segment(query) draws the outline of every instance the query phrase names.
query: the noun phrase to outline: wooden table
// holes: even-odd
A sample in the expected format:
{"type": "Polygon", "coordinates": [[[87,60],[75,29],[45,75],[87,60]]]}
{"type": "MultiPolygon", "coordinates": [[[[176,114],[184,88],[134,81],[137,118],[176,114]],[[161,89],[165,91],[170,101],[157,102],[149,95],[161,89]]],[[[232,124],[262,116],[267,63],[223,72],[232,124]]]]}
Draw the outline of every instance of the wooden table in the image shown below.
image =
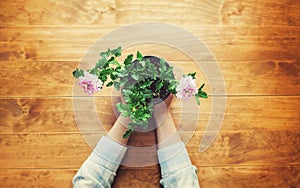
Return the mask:
{"type": "MultiPolygon", "coordinates": [[[[0,187],[72,187],[71,179],[92,150],[84,141],[76,125],[72,103],[72,95],[73,79],[71,73],[77,66],[84,54],[95,41],[117,28],[129,24],[150,21],[174,24],[185,29],[203,41],[215,56],[223,74],[227,93],[227,108],[221,131],[212,146],[204,152],[199,152],[199,143],[204,133],[211,111],[211,98],[202,102],[200,116],[196,131],[187,146],[192,162],[198,167],[200,187],[296,187],[300,185],[300,40],[300,4],[298,0],[214,0],[210,1],[188,0],[143,1],[139,0],[122,1],[118,0],[104,0],[96,1],[88,0],[66,1],[50,0],[46,1],[34,0],[1,0],[0,5],[0,18],[1,22],[0,35],[0,86],[0,187]]],[[[157,165],[141,168],[121,167],[113,187],[159,187],[160,172],[157,165]]],[[[128,48],[124,51],[134,53],[138,49],[143,53],[165,57],[169,62],[185,71],[197,71],[199,75],[203,75],[200,68],[185,54],[173,48],[157,44],[141,44],[128,48]]],[[[98,114],[107,128],[115,121],[110,101],[110,89],[96,96],[98,114]]],[[[137,145],[144,145],[155,141],[155,134],[136,134],[130,143],[137,145]]],[[[170,111],[178,124],[180,114],[180,104],[175,101],[170,111]]]]}

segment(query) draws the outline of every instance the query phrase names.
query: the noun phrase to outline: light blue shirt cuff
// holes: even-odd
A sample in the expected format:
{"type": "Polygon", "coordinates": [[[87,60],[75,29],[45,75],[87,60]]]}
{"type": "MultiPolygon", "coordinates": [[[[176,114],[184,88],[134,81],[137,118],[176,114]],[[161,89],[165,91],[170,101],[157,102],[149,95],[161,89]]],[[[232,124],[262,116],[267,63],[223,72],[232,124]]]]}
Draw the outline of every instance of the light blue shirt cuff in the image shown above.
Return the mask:
{"type": "Polygon", "coordinates": [[[185,168],[189,166],[192,166],[192,164],[188,155],[187,151],[183,142],[179,142],[166,147],[164,147],[162,148],[157,151],[158,157],[159,162],[161,167],[162,177],[163,177],[167,174],[173,173],[177,171],[185,168]]]}
{"type": "Polygon", "coordinates": [[[118,168],[127,150],[127,147],[125,147],[116,142],[110,138],[106,136],[102,136],[98,143],[97,144],[89,158],[99,164],[101,164],[106,167],[112,171],[117,171],[118,168]]]}

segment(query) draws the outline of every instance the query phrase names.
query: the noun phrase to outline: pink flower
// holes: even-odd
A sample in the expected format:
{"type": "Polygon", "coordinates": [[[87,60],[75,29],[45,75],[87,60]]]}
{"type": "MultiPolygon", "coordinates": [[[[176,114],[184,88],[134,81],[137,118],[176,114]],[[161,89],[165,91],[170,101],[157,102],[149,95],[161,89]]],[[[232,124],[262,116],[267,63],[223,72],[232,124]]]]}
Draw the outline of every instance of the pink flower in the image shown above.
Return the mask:
{"type": "Polygon", "coordinates": [[[103,82],[95,75],[88,72],[84,72],[84,76],[83,77],[79,77],[79,85],[83,88],[84,92],[88,94],[88,95],[92,95],[96,92],[100,91],[102,88],[103,82]]]}
{"type": "Polygon", "coordinates": [[[181,99],[186,100],[190,98],[191,97],[195,96],[198,92],[198,90],[196,86],[196,82],[194,78],[193,80],[193,77],[189,75],[187,76],[184,75],[180,80],[179,83],[176,88],[176,97],[181,100],[181,99]]]}

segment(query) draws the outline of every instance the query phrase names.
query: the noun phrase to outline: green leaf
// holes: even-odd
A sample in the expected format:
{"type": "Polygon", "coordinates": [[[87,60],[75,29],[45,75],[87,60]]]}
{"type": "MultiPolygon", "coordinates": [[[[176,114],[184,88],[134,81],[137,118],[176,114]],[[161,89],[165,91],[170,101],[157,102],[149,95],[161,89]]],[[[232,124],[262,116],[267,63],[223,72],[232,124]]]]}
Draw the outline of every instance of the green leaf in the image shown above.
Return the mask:
{"type": "Polygon", "coordinates": [[[73,72],[73,76],[76,78],[78,78],[82,76],[84,76],[84,71],[80,69],[76,68],[73,72]]]}
{"type": "Polygon", "coordinates": [[[111,82],[107,83],[106,86],[107,87],[114,85],[113,84],[112,80],[111,82]]]}
{"type": "Polygon", "coordinates": [[[152,76],[153,74],[153,79],[156,79],[158,75],[158,74],[157,70],[153,64],[151,64],[150,66],[149,64],[148,70],[149,74],[150,72],[152,76]]]}
{"type": "Polygon", "coordinates": [[[156,86],[156,90],[158,91],[162,88],[164,84],[163,81],[159,81],[156,86]]]}
{"type": "Polygon", "coordinates": [[[170,80],[174,79],[173,67],[168,67],[164,74],[164,80],[170,80]]]}
{"type": "Polygon", "coordinates": [[[134,80],[138,80],[139,78],[139,76],[137,75],[133,75],[131,76],[134,80]]]}
{"type": "Polygon", "coordinates": [[[96,64],[95,68],[103,69],[104,67],[104,65],[105,67],[107,63],[107,59],[105,58],[101,58],[101,60],[100,58],[96,64]]]}
{"type": "Polygon", "coordinates": [[[202,91],[198,92],[197,96],[203,98],[208,98],[208,96],[206,92],[202,91]]]}
{"type": "Polygon", "coordinates": [[[116,66],[121,66],[121,64],[115,59],[111,64],[118,65],[116,66]]]}
{"type": "Polygon", "coordinates": [[[130,64],[131,64],[133,58],[133,54],[129,54],[131,55],[128,55],[124,61],[124,65],[126,66],[130,64]]]}
{"type": "Polygon", "coordinates": [[[197,96],[203,98],[208,98],[208,96],[206,92],[202,91],[203,88],[205,84],[202,84],[198,90],[197,96]]]}
{"type": "Polygon", "coordinates": [[[118,77],[118,73],[115,71],[114,71],[110,74],[110,78],[113,80],[116,80],[118,77]]]}
{"type": "Polygon", "coordinates": [[[170,83],[168,87],[168,91],[174,94],[176,94],[176,88],[178,84],[178,81],[176,80],[170,80],[169,83],[170,83]]]}
{"type": "Polygon", "coordinates": [[[129,129],[124,133],[123,138],[126,139],[124,138],[129,138],[129,136],[130,136],[132,132],[133,132],[135,131],[131,128],[127,128],[129,129]]]}
{"type": "Polygon", "coordinates": [[[205,85],[205,83],[203,83],[198,90],[199,91],[201,91],[205,85]]]}
{"type": "Polygon", "coordinates": [[[145,61],[142,60],[138,63],[141,65],[140,70],[145,70],[145,67],[149,65],[150,63],[149,59],[147,62],[147,65],[145,61]]]}
{"type": "Polygon", "coordinates": [[[115,81],[113,84],[115,89],[118,91],[120,90],[120,83],[115,81]]]}
{"type": "Polygon", "coordinates": [[[111,57],[108,61],[109,64],[113,64],[118,66],[122,66],[121,65],[115,58],[116,57],[111,57]]]}
{"type": "Polygon", "coordinates": [[[121,78],[124,78],[128,76],[128,71],[124,70],[120,70],[118,74],[119,76],[117,77],[121,78]]]}
{"type": "Polygon", "coordinates": [[[173,67],[168,67],[166,71],[168,74],[172,74],[173,72],[173,67]]]}
{"type": "Polygon", "coordinates": [[[107,61],[111,64],[113,64],[113,62],[115,59],[115,57],[109,57],[111,58],[107,61]]]}
{"type": "Polygon", "coordinates": [[[124,79],[120,79],[119,84],[119,86],[124,86],[127,82],[128,81],[124,79]]]}
{"type": "Polygon", "coordinates": [[[99,70],[96,68],[94,68],[89,71],[88,72],[90,73],[98,76],[99,74],[99,70]]]}
{"type": "Polygon", "coordinates": [[[153,83],[150,81],[142,83],[141,82],[140,88],[142,89],[146,89],[144,88],[151,87],[149,86],[153,83]]]}
{"type": "Polygon", "coordinates": [[[111,54],[115,56],[116,57],[122,56],[121,55],[122,49],[123,48],[119,47],[116,49],[111,50],[111,54]]]}
{"type": "MultiPolygon", "coordinates": [[[[122,89],[122,95],[125,101],[130,104],[131,99],[133,95],[137,95],[137,93],[135,93],[128,89],[122,89]]],[[[128,108],[129,110],[129,107],[128,108]]]]}
{"type": "Polygon", "coordinates": [[[100,71],[100,75],[105,75],[106,76],[112,73],[110,72],[113,72],[115,70],[112,68],[107,68],[109,69],[104,69],[100,71]]]}
{"type": "Polygon", "coordinates": [[[102,82],[105,82],[107,80],[107,76],[105,75],[100,75],[99,78],[102,82]]]}
{"type": "Polygon", "coordinates": [[[120,112],[122,116],[126,117],[130,115],[131,113],[129,108],[128,105],[122,103],[118,103],[116,106],[119,112],[120,112]]]}
{"type": "Polygon", "coordinates": [[[109,56],[109,53],[105,52],[101,52],[100,55],[101,57],[106,58],[109,56]]]}
{"type": "Polygon", "coordinates": [[[117,72],[119,72],[121,70],[121,66],[117,66],[114,71],[117,72]]]}
{"type": "Polygon", "coordinates": [[[195,79],[196,72],[192,73],[189,73],[188,76],[192,76],[193,79],[195,79]]]}
{"type": "Polygon", "coordinates": [[[101,69],[105,69],[109,67],[109,62],[107,61],[105,61],[104,64],[103,64],[101,69]]]}
{"type": "Polygon", "coordinates": [[[137,59],[141,61],[143,60],[143,56],[138,50],[137,55],[137,59]]]}
{"type": "Polygon", "coordinates": [[[162,58],[160,59],[160,63],[161,67],[160,65],[160,71],[162,72],[166,70],[166,61],[162,58]]]}
{"type": "Polygon", "coordinates": [[[160,64],[159,71],[160,79],[167,80],[168,75],[166,71],[167,69],[166,65],[166,61],[162,58],[160,60],[160,64]]]}

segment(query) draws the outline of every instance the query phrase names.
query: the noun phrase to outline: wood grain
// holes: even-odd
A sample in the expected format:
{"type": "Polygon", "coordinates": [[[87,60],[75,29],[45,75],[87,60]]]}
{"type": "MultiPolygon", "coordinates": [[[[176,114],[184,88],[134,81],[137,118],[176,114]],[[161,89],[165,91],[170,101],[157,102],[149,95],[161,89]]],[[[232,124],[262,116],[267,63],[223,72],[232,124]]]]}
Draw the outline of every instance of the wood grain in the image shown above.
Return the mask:
{"type": "MultiPolygon", "coordinates": [[[[22,96],[27,97],[43,97],[87,96],[75,83],[73,88],[74,79],[71,72],[78,66],[78,62],[33,62],[29,63],[23,61],[17,62],[4,62],[0,63],[1,75],[0,85],[6,85],[0,89],[0,97],[18,97],[22,96]],[[22,89],[22,94],[19,93],[22,89]]],[[[300,95],[299,83],[300,75],[300,65],[299,61],[244,61],[239,62],[225,61],[217,62],[223,75],[227,95],[300,95]]],[[[201,86],[202,82],[206,83],[205,89],[211,96],[210,87],[205,77],[208,76],[212,79],[219,79],[206,74],[194,61],[169,61],[171,65],[175,66],[179,76],[184,73],[197,72],[197,85],[201,86]]],[[[113,96],[111,88],[106,87],[96,96],[113,96]]]]}
{"type": "Polygon", "coordinates": [[[282,0],[278,1],[268,0],[246,0],[236,1],[216,0],[212,1],[182,0],[167,0],[163,2],[158,0],[148,1],[141,1],[135,0],[127,1],[115,0],[111,1],[107,0],[95,1],[88,0],[70,1],[66,2],[52,1],[43,2],[38,0],[27,0],[15,1],[3,0],[0,5],[1,9],[0,19],[3,25],[10,26],[23,25],[21,26],[32,25],[57,25],[61,26],[70,25],[121,25],[140,22],[151,21],[170,23],[178,25],[240,25],[275,26],[279,25],[284,26],[292,26],[299,25],[299,11],[300,7],[297,1],[289,0],[282,0]]]}
{"type": "Polygon", "coordinates": [[[300,141],[300,136],[298,131],[248,131],[246,132],[240,132],[220,133],[217,140],[212,144],[205,154],[198,151],[201,137],[201,133],[195,133],[193,138],[189,142],[187,146],[191,159],[196,166],[209,166],[229,164],[244,165],[254,165],[273,166],[274,164],[279,165],[297,165],[300,161],[300,148],[297,146],[300,141]]]}
{"type": "Polygon", "coordinates": [[[238,167],[234,168],[228,167],[204,167],[198,168],[199,172],[198,175],[200,182],[200,186],[205,187],[210,187],[210,186],[223,188],[238,187],[253,187],[251,186],[260,187],[296,187],[300,184],[299,175],[299,166],[292,167],[288,166],[284,167],[260,167],[247,166],[243,167],[238,167]]]}
{"type": "MultiPolygon", "coordinates": [[[[262,61],[282,61],[291,60],[298,61],[300,56],[298,45],[300,38],[299,27],[248,27],[234,26],[236,27],[212,26],[207,27],[199,26],[190,26],[185,28],[189,32],[194,35],[206,45],[212,52],[217,60],[262,61]]],[[[27,27],[17,28],[3,27],[0,31],[0,38],[2,42],[0,44],[0,61],[29,61],[33,60],[44,61],[80,61],[87,50],[93,45],[97,46],[96,41],[105,35],[115,30],[115,26],[108,26],[106,27],[77,27],[55,28],[41,27],[25,28],[27,27]]],[[[134,53],[138,50],[145,54],[150,54],[159,56],[169,60],[191,60],[188,56],[176,48],[161,44],[137,44],[132,40],[132,45],[124,54],[134,53]]],[[[93,55],[87,60],[96,62],[99,55],[99,51],[93,51],[93,55]]],[[[168,37],[170,33],[161,33],[160,37],[164,36],[168,37]]],[[[188,33],[183,33],[181,37],[189,37],[188,33]]],[[[204,57],[202,60],[211,60],[204,57]]],[[[162,28],[157,28],[158,32],[162,28]]],[[[118,46],[110,46],[113,48],[118,46]]]]}
{"type": "Polygon", "coordinates": [[[18,187],[46,187],[50,188],[61,187],[72,188],[72,178],[75,174],[77,170],[78,169],[69,170],[71,169],[38,169],[34,170],[22,169],[6,169],[4,170],[0,170],[0,179],[3,183],[2,182],[1,187],[16,187],[16,182],[18,182],[18,187]]]}
{"type": "MultiPolygon", "coordinates": [[[[236,165],[275,166],[296,165],[300,165],[300,149],[298,145],[300,141],[300,131],[255,131],[239,132],[235,131],[231,132],[221,132],[212,146],[204,153],[199,153],[199,145],[204,132],[197,131],[187,145],[187,149],[190,155],[193,164],[199,167],[204,166],[236,165]]],[[[80,134],[72,134],[68,133],[58,134],[4,134],[0,135],[0,169],[13,168],[79,168],[83,162],[88,156],[91,151],[82,138],[80,134]]],[[[144,144],[148,144],[146,139],[144,144]]]]}
{"type": "MultiPolygon", "coordinates": [[[[1,118],[0,129],[0,134],[12,134],[51,133],[79,133],[74,116],[72,98],[14,98],[12,99],[0,99],[0,114],[1,118]]],[[[222,127],[222,131],[237,131],[266,130],[299,130],[300,114],[299,115],[300,97],[248,97],[227,97],[227,105],[231,108],[227,108],[222,127]]],[[[112,102],[110,97],[97,97],[95,103],[98,115],[100,121],[96,124],[91,124],[95,121],[89,121],[90,118],[85,118],[86,128],[86,133],[91,133],[96,130],[92,127],[100,126],[101,123],[107,131],[116,119],[112,106],[112,102]]],[[[207,99],[201,104],[197,130],[202,131],[206,129],[211,112],[211,99],[207,99]]],[[[181,102],[174,100],[171,107],[171,113],[177,126],[182,115],[181,102]]],[[[190,118],[198,118],[197,113],[196,116],[183,116],[190,118]]],[[[187,111],[190,114],[195,114],[196,112],[187,111]]],[[[90,110],[87,110],[88,117],[90,110]]],[[[197,122],[197,119],[191,119],[193,120],[197,122]]]]}
{"type": "MultiPolygon", "coordinates": [[[[201,187],[208,187],[212,185],[215,187],[246,187],[250,185],[254,185],[258,187],[297,187],[300,183],[300,171],[299,167],[254,167],[250,166],[238,167],[228,167],[204,167],[198,168],[199,183],[201,187]]],[[[71,181],[77,170],[78,169],[38,169],[34,170],[22,169],[5,169],[0,171],[0,180],[3,182],[1,186],[6,187],[14,187],[16,181],[24,187],[45,187],[45,183],[50,188],[54,188],[59,186],[64,187],[72,187],[71,181]]],[[[158,175],[159,169],[120,169],[113,185],[114,188],[131,187],[144,187],[145,185],[150,188],[155,187],[155,188],[160,187],[159,182],[160,176],[158,175]],[[128,181],[129,178],[132,181],[128,181]]]]}
{"type": "MultiPolygon", "coordinates": [[[[300,187],[300,110],[300,89],[299,85],[300,77],[300,3],[296,0],[180,0],[150,1],[132,0],[128,1],[116,0],[83,0],[69,1],[47,0],[1,0],[0,5],[0,134],[0,187],[72,187],[71,179],[92,150],[86,143],[77,127],[77,123],[88,124],[82,131],[95,143],[101,134],[105,134],[105,130],[99,133],[97,118],[102,122],[104,129],[109,130],[115,119],[111,97],[111,90],[106,89],[95,97],[96,113],[99,116],[90,118],[89,114],[93,112],[94,104],[82,107],[81,115],[86,118],[78,119],[73,109],[73,79],[71,73],[92,45],[99,39],[118,28],[130,24],[145,22],[156,22],[172,24],[185,29],[202,41],[215,57],[222,73],[226,84],[227,105],[221,132],[209,149],[204,152],[199,152],[199,145],[212,113],[212,98],[219,97],[210,92],[210,84],[205,85],[210,98],[202,101],[199,114],[191,108],[181,112],[181,102],[174,100],[171,107],[171,113],[180,130],[185,130],[180,121],[182,117],[189,117],[184,123],[187,127],[195,126],[191,122],[197,122],[196,130],[186,146],[192,161],[198,167],[200,187],[300,187]]],[[[207,82],[205,74],[189,56],[176,48],[165,44],[136,44],[132,40],[132,46],[125,48],[124,53],[134,53],[138,50],[145,54],[150,54],[163,57],[178,69],[185,72],[196,71],[199,79],[198,83],[207,82]]],[[[121,166],[113,187],[159,187],[160,174],[158,164],[140,168],[121,166]]],[[[133,146],[149,146],[155,144],[155,132],[146,133],[135,133],[129,143],[133,146]]],[[[92,63],[98,61],[98,49],[84,63],[92,63]]],[[[89,99],[81,93],[76,93],[76,99],[83,101],[89,99]]],[[[186,138],[191,133],[180,131],[181,138],[186,138]]],[[[156,158],[155,149],[150,155],[141,157],[156,158]]],[[[211,59],[201,57],[203,62],[211,63],[211,59]]],[[[126,158],[137,157],[133,154],[129,153],[126,158]]],[[[177,37],[187,37],[186,33],[177,37]]],[[[112,97],[114,102],[120,99],[112,97]]],[[[159,27],[156,32],[161,32],[159,27]]]]}

